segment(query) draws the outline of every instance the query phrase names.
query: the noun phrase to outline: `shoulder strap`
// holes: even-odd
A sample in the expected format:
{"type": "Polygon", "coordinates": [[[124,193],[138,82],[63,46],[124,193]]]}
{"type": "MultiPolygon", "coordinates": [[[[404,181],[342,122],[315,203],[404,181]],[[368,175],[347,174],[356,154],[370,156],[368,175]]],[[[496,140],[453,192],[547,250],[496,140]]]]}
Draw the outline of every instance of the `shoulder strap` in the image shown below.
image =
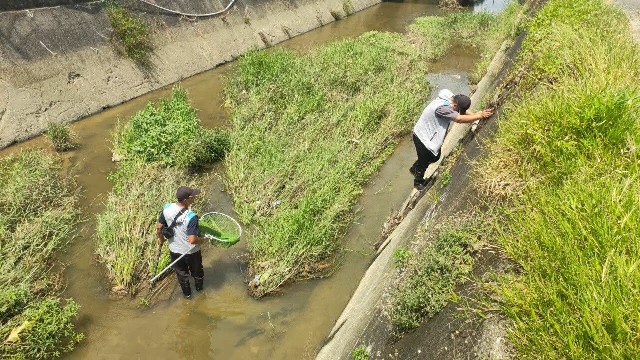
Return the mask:
{"type": "Polygon", "coordinates": [[[174,218],[172,222],[169,226],[168,228],[173,228],[176,223],[177,219],[189,208],[185,207],[181,209],[174,218]]]}

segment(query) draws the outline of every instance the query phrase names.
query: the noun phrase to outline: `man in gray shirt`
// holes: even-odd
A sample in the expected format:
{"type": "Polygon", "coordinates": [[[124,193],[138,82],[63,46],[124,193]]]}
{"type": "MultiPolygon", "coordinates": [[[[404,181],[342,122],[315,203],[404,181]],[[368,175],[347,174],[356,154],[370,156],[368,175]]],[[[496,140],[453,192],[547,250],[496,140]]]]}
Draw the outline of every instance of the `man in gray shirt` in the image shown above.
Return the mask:
{"type": "Polygon", "coordinates": [[[198,216],[189,208],[194,202],[196,196],[200,193],[199,189],[190,188],[185,186],[177,188],[176,195],[177,202],[165,204],[163,209],[160,213],[156,229],[160,248],[165,240],[165,238],[162,233],[163,228],[173,225],[173,234],[168,238],[171,261],[178,259],[183,254],[187,254],[172,266],[175,271],[184,296],[187,298],[191,298],[191,290],[189,276],[190,274],[194,279],[196,291],[202,290],[203,286],[203,274],[202,257],[199,244],[204,241],[199,236],[198,216]]]}
{"type": "Polygon", "coordinates": [[[468,111],[471,101],[469,97],[461,94],[455,96],[449,89],[443,89],[439,93],[437,98],[428,104],[413,129],[413,140],[418,158],[410,169],[411,174],[414,176],[414,187],[420,191],[424,190],[429,180],[424,178],[425,172],[429,165],[439,160],[440,156],[440,149],[443,143],[449,125],[452,121],[460,123],[471,123],[477,120],[488,118],[492,115],[492,111],[486,109],[475,113],[468,111]]]}

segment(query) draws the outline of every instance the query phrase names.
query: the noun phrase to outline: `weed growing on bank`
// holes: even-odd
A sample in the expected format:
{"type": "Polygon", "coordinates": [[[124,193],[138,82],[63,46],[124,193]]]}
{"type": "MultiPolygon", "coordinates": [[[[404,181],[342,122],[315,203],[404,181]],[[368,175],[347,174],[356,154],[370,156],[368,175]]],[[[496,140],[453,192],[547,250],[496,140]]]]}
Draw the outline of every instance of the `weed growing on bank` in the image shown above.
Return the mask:
{"type": "MultiPolygon", "coordinates": [[[[97,254],[106,267],[114,292],[135,295],[146,281],[152,277],[157,247],[155,227],[162,206],[168,202],[175,202],[175,191],[181,185],[196,187],[203,191],[199,199],[206,199],[206,185],[209,181],[207,176],[193,171],[223,157],[230,143],[229,134],[222,130],[212,130],[202,128],[184,90],[176,88],[169,97],[161,100],[158,105],[150,103],[129,121],[118,126],[114,132],[114,151],[124,158],[117,170],[108,176],[114,186],[107,200],[105,210],[97,216],[97,254]]],[[[170,261],[166,245],[157,270],[162,270],[170,261]]],[[[196,210],[202,207],[196,204],[196,210]]]]}
{"type": "Polygon", "coordinates": [[[68,123],[49,123],[45,132],[44,135],[51,143],[55,150],[59,152],[62,152],[74,149],[77,145],[76,142],[77,136],[68,123]]]}
{"type": "Polygon", "coordinates": [[[473,223],[469,222],[454,226],[450,225],[442,229],[433,229],[431,233],[427,235],[430,240],[424,248],[420,249],[418,253],[408,252],[409,256],[403,261],[402,274],[398,280],[396,286],[390,293],[387,315],[393,328],[394,334],[398,336],[418,327],[425,318],[430,318],[441,310],[449,302],[455,299],[454,288],[460,284],[471,271],[473,264],[472,250],[477,241],[477,235],[478,229],[473,227],[473,223]]]}
{"type": "Polygon", "coordinates": [[[495,286],[501,310],[513,320],[512,340],[521,358],[635,358],[640,351],[637,330],[640,326],[640,274],[636,271],[640,245],[640,211],[637,203],[640,198],[638,147],[640,143],[640,92],[637,82],[640,71],[640,49],[630,36],[626,17],[605,1],[578,2],[567,0],[550,0],[528,26],[528,33],[511,77],[516,85],[516,97],[506,103],[496,139],[490,146],[490,154],[478,167],[481,178],[477,183],[490,198],[501,198],[505,205],[498,237],[504,248],[524,269],[523,275],[506,277],[495,286]]]}
{"type": "Polygon", "coordinates": [[[150,37],[150,31],[148,26],[141,18],[134,16],[126,9],[118,4],[116,0],[107,0],[105,10],[114,32],[115,37],[124,50],[124,53],[135,62],[142,65],[148,65],[149,60],[149,56],[153,49],[150,37]]]}
{"type": "Polygon", "coordinates": [[[0,352],[9,358],[44,359],[56,358],[73,349],[82,336],[74,330],[74,323],[77,313],[77,306],[72,299],[64,300],[59,298],[60,274],[55,268],[55,254],[75,236],[75,229],[78,222],[77,195],[73,179],[60,176],[61,165],[59,158],[50,156],[41,150],[28,150],[0,159],[0,185],[4,193],[0,201],[0,300],[0,352]]]}
{"type": "Polygon", "coordinates": [[[234,197],[236,211],[243,221],[253,223],[256,230],[250,236],[251,270],[257,276],[252,283],[254,294],[260,296],[276,289],[287,280],[319,275],[339,248],[339,242],[352,219],[351,208],[366,181],[390,153],[401,136],[407,134],[429,92],[423,70],[409,73],[402,70],[413,54],[399,34],[373,33],[334,43],[302,56],[286,50],[249,53],[239,61],[237,74],[231,79],[227,97],[232,108],[233,140],[231,149],[226,159],[228,187],[234,197]]]}
{"type": "Polygon", "coordinates": [[[354,349],[351,354],[352,359],[355,360],[369,360],[370,358],[369,352],[366,346],[364,345],[360,345],[354,349]]]}

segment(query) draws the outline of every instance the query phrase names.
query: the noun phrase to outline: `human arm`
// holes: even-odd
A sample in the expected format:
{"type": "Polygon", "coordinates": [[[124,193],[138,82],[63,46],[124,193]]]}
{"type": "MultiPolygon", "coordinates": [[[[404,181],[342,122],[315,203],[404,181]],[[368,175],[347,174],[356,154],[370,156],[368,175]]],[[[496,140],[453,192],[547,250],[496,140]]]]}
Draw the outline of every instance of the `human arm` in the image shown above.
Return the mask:
{"type": "Polygon", "coordinates": [[[200,237],[199,234],[200,233],[199,226],[199,220],[197,216],[192,216],[194,217],[190,218],[188,223],[187,230],[187,240],[190,244],[194,245],[199,244],[204,242],[204,238],[200,237]]]}
{"type": "Polygon", "coordinates": [[[157,222],[156,225],[156,235],[158,239],[158,246],[161,247],[165,240],[165,239],[162,233],[162,229],[167,226],[166,220],[164,217],[164,213],[165,212],[161,211],[157,222]]]}
{"type": "Polygon", "coordinates": [[[474,113],[467,110],[465,114],[458,114],[458,115],[453,121],[457,122],[458,123],[470,123],[490,117],[493,113],[494,112],[488,109],[483,109],[485,110],[479,111],[474,113]]]}

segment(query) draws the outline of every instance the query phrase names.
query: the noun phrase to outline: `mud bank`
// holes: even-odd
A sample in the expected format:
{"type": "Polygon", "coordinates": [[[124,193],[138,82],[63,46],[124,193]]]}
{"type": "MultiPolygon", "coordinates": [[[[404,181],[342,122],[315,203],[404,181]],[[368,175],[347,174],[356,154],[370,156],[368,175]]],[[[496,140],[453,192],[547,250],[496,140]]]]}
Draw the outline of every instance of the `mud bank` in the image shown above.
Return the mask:
{"type": "MultiPolygon", "coordinates": [[[[129,59],[118,54],[111,42],[112,30],[101,2],[17,11],[0,12],[0,148],[40,134],[50,122],[71,122],[230,61],[249,50],[267,47],[331,22],[338,18],[381,2],[381,0],[301,0],[291,1],[237,0],[229,11],[219,16],[196,19],[176,16],[146,5],[135,5],[135,12],[151,25],[154,48],[150,68],[141,68],[129,59]]],[[[211,0],[208,9],[194,9],[214,11],[222,10],[228,4],[211,0]]]]}

